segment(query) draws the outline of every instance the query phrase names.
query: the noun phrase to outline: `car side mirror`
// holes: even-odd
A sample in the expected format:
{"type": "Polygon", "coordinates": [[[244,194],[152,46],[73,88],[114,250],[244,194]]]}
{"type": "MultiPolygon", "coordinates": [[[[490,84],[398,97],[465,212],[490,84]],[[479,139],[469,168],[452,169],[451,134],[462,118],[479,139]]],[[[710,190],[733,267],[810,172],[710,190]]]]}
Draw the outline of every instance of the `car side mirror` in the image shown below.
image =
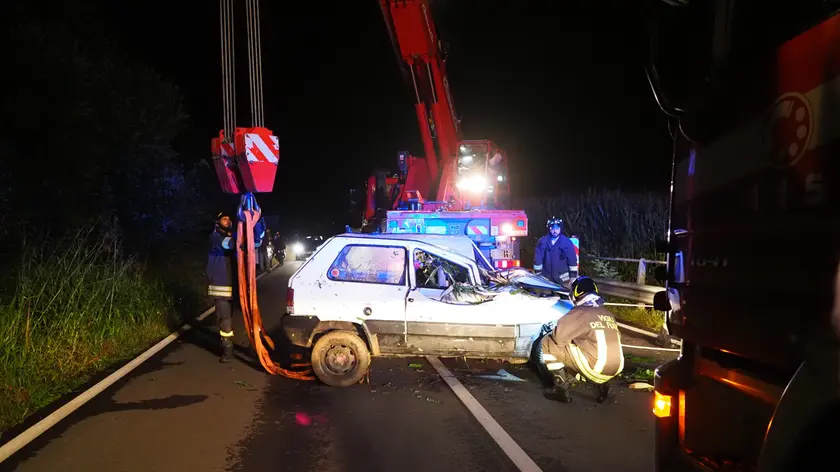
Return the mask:
{"type": "Polygon", "coordinates": [[[663,290],[654,294],[653,301],[653,306],[655,310],[662,311],[666,311],[666,312],[671,310],[671,306],[668,295],[667,291],[663,290]]]}

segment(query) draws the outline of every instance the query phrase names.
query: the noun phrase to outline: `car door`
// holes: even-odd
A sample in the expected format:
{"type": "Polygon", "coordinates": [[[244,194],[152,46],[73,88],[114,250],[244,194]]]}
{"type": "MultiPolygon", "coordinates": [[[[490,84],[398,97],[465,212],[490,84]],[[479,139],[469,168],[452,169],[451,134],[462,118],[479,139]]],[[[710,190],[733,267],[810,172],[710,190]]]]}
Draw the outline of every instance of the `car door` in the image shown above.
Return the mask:
{"type": "Polygon", "coordinates": [[[329,298],[323,302],[334,306],[333,311],[341,313],[342,319],[356,323],[363,323],[370,334],[375,336],[381,353],[402,353],[406,350],[405,333],[405,306],[408,289],[407,267],[408,253],[405,247],[395,246],[360,244],[348,244],[339,253],[328,269],[326,276],[333,289],[322,296],[329,298]]]}
{"type": "Polygon", "coordinates": [[[410,287],[406,303],[406,342],[410,350],[427,354],[478,357],[509,356],[515,349],[516,326],[510,322],[504,323],[505,313],[497,309],[497,304],[492,301],[476,304],[454,304],[441,301],[441,297],[449,284],[454,280],[463,283],[474,283],[467,266],[463,263],[448,259],[429,249],[416,248],[412,250],[409,274],[410,287]],[[447,268],[446,280],[437,277],[441,270],[429,269],[429,265],[447,268]]]}

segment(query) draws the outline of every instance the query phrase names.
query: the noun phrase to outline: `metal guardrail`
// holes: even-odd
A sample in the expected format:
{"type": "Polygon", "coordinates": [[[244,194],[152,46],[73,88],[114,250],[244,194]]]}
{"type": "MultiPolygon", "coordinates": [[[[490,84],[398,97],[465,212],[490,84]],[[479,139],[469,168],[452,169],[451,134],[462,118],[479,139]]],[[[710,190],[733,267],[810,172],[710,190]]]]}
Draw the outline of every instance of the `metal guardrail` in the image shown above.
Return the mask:
{"type": "Polygon", "coordinates": [[[598,285],[600,292],[606,295],[630,300],[645,304],[646,307],[652,307],[654,295],[659,292],[664,291],[664,287],[630,283],[598,278],[593,278],[598,285]]]}
{"type": "MultiPolygon", "coordinates": [[[[614,257],[586,256],[580,256],[584,260],[598,260],[616,262],[634,263],[637,264],[637,272],[636,283],[631,283],[599,278],[594,279],[599,286],[602,293],[606,295],[638,302],[648,308],[652,308],[654,294],[666,289],[664,287],[645,285],[648,264],[665,265],[666,261],[651,260],[614,257]]],[[[612,304],[615,305],[624,305],[622,304],[612,304]]]]}

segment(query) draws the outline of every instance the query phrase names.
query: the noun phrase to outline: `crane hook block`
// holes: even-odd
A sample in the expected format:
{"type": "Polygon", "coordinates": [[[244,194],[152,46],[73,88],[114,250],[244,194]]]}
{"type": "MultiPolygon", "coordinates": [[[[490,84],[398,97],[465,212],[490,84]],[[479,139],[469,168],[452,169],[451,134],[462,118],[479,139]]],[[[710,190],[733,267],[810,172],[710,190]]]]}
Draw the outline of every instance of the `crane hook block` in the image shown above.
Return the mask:
{"type": "Polygon", "coordinates": [[[252,128],[236,128],[232,140],[226,138],[222,130],[219,137],[212,140],[212,148],[215,167],[223,192],[237,194],[245,192],[264,193],[272,192],[279,159],[279,146],[278,139],[269,129],[261,127],[252,128]],[[236,157],[230,159],[231,154],[236,157]]]}

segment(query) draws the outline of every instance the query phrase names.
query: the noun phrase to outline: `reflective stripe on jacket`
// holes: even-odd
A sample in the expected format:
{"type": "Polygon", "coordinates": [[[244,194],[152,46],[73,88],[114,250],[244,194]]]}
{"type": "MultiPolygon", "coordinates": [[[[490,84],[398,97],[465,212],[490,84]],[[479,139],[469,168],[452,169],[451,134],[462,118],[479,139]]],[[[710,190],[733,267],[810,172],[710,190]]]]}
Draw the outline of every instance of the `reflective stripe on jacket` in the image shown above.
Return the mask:
{"type": "Polygon", "coordinates": [[[210,236],[209,240],[210,244],[206,269],[207,282],[208,286],[208,296],[218,298],[233,298],[233,293],[234,275],[233,270],[235,266],[235,251],[232,249],[235,247],[236,235],[227,236],[218,231],[214,231],[210,236]]]}
{"type": "Polygon", "coordinates": [[[594,383],[603,383],[621,373],[624,366],[624,358],[618,326],[611,312],[602,306],[577,306],[559,319],[553,330],[541,339],[541,347],[544,354],[550,354],[559,359],[570,358],[574,361],[575,366],[569,366],[594,383]]]}

